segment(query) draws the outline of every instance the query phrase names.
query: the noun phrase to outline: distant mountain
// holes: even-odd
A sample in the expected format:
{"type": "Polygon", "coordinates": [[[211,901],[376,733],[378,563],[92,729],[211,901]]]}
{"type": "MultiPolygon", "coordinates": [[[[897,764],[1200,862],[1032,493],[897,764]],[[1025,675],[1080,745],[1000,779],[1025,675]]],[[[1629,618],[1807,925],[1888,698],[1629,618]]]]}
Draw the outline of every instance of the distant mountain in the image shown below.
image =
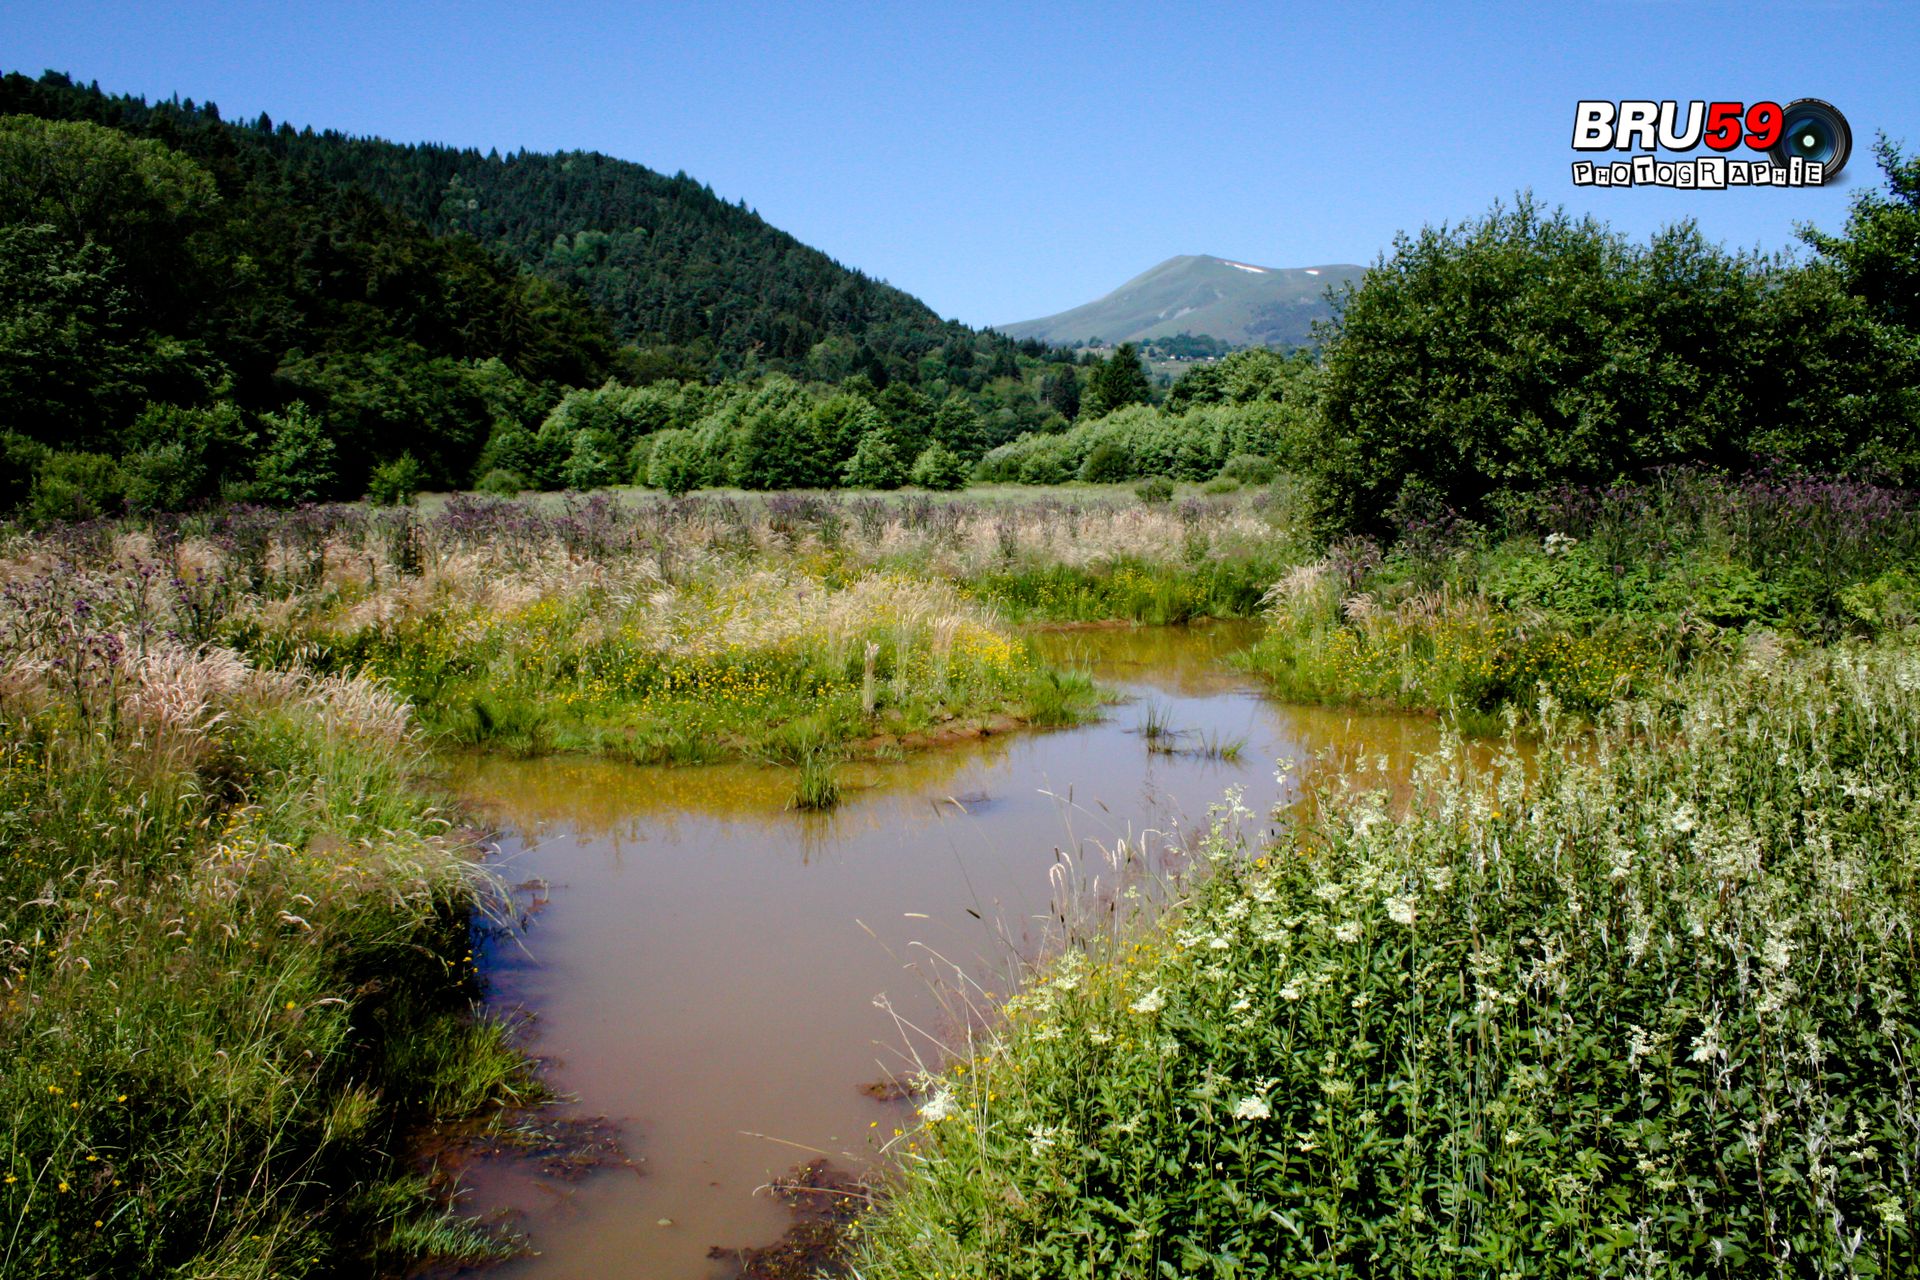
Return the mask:
{"type": "Polygon", "coordinates": [[[1365,269],[1348,263],[1299,268],[1271,268],[1205,255],[1182,255],[1171,258],[1094,301],[1056,315],[997,327],[1000,332],[1016,339],[1034,338],[1059,345],[1078,345],[1096,337],[1107,344],[1189,334],[1207,335],[1235,345],[1297,346],[1311,341],[1313,323],[1331,317],[1331,308],[1324,295],[1329,287],[1358,281],[1365,269]]]}

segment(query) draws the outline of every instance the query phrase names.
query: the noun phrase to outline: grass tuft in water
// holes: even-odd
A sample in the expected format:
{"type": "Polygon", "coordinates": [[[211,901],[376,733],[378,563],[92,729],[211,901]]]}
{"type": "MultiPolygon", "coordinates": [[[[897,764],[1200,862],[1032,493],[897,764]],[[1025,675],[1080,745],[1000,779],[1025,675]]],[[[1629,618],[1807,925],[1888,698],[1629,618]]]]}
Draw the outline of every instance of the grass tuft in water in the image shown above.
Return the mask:
{"type": "Polygon", "coordinates": [[[1216,731],[1210,730],[1201,735],[1199,746],[1191,749],[1191,753],[1205,759],[1232,763],[1240,760],[1246,746],[1246,739],[1242,737],[1229,737],[1216,731]]]}
{"type": "Polygon", "coordinates": [[[1155,700],[1146,703],[1140,725],[1140,733],[1147,743],[1149,752],[1171,753],[1174,739],[1176,735],[1171,726],[1169,706],[1162,702],[1155,700]]]}
{"type": "Polygon", "coordinates": [[[800,762],[795,791],[789,807],[803,811],[822,812],[831,810],[837,806],[842,795],[837,776],[835,754],[825,749],[816,749],[808,752],[800,762]]]}
{"type": "Polygon", "coordinates": [[[1089,673],[1049,668],[1032,673],[1025,685],[1023,699],[1027,722],[1042,727],[1067,726],[1083,722],[1102,699],[1102,695],[1089,673]]]}

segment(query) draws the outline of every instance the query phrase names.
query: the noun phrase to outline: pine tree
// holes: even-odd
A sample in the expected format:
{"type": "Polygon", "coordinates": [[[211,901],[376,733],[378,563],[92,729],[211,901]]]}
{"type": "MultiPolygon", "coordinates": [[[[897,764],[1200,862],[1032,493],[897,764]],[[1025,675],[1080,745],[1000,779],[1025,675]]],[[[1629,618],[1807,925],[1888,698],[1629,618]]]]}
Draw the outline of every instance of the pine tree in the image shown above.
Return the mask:
{"type": "Polygon", "coordinates": [[[1129,404],[1145,404],[1151,401],[1152,388],[1134,343],[1124,343],[1107,360],[1096,366],[1090,373],[1080,407],[1082,417],[1089,419],[1099,418],[1129,404]]]}

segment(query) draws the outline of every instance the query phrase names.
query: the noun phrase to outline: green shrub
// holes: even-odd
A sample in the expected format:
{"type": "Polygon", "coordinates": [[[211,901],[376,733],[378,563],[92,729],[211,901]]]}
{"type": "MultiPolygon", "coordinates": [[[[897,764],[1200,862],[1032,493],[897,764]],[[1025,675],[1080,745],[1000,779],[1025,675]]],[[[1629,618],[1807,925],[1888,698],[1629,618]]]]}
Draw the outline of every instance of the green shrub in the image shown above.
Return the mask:
{"type": "Polygon", "coordinates": [[[249,455],[255,438],[235,404],[221,400],[205,406],[191,407],[161,403],[148,404],[128,434],[129,450],[121,461],[127,477],[128,506],[143,512],[184,511],[217,496],[219,476],[235,472],[249,455]]]}
{"type": "Polygon", "coordinates": [[[869,431],[861,437],[854,453],[843,469],[840,480],[849,488],[897,489],[906,479],[907,468],[900,458],[889,432],[883,429],[869,431]]]}
{"type": "Polygon", "coordinates": [[[368,501],[376,506],[412,505],[416,494],[424,484],[423,469],[411,453],[404,453],[399,457],[378,465],[373,470],[369,478],[368,501]]]}
{"type": "Polygon", "coordinates": [[[480,492],[509,498],[518,496],[528,485],[525,477],[518,473],[500,468],[494,468],[485,473],[477,482],[475,488],[480,492]]]}
{"type": "Polygon", "coordinates": [[[1117,441],[1109,439],[1095,443],[1080,466],[1079,479],[1091,483],[1111,483],[1127,480],[1133,476],[1132,462],[1126,449],[1117,441]]]}
{"type": "Polygon", "coordinates": [[[635,441],[628,452],[627,461],[627,474],[632,485],[645,486],[650,483],[650,468],[653,451],[658,437],[654,435],[645,435],[635,441]]]}
{"type": "Polygon", "coordinates": [[[1211,496],[1217,496],[1237,492],[1241,487],[1240,481],[1232,477],[1220,476],[1205,483],[1202,487],[1202,493],[1211,496]]]}
{"type": "Polygon", "coordinates": [[[705,467],[704,452],[694,431],[676,429],[660,432],[656,437],[649,461],[648,484],[677,498],[702,486],[705,467]]]}
{"type": "Polygon", "coordinates": [[[1271,483],[1277,474],[1277,468],[1270,459],[1256,454],[1236,454],[1227,461],[1221,472],[1221,476],[1256,486],[1271,483]]]}
{"type": "Polygon", "coordinates": [[[29,505],[30,517],[36,522],[88,520],[120,513],[125,507],[127,487],[126,475],[114,458],[101,454],[56,452],[46,456],[35,475],[29,505]]]}
{"type": "Polygon", "coordinates": [[[0,430],[0,513],[10,511],[24,504],[32,491],[36,474],[49,453],[45,445],[12,431],[0,430]]]}
{"type": "Polygon", "coordinates": [[[937,439],[923,451],[915,461],[909,475],[910,482],[922,488],[937,491],[953,491],[965,487],[969,470],[967,463],[937,439]]]}
{"type": "Polygon", "coordinates": [[[1491,558],[1481,576],[1482,589],[1490,599],[1509,609],[1550,611],[1575,619],[1595,619],[1620,609],[1623,603],[1621,584],[1607,565],[1602,564],[1590,546],[1564,539],[1552,540],[1545,546],[1531,539],[1502,546],[1491,558]]]}
{"type": "Polygon", "coordinates": [[[622,477],[617,465],[618,445],[609,432],[581,431],[572,436],[568,456],[562,466],[560,478],[564,487],[583,492],[619,483],[622,477]]]}
{"type": "Polygon", "coordinates": [[[325,422],[303,403],[296,402],[283,412],[263,414],[260,422],[267,436],[265,447],[254,465],[253,496],[262,502],[281,504],[316,501],[331,494],[336,484],[335,448],[325,422]]]}
{"type": "Polygon", "coordinates": [[[1598,485],[1677,463],[1734,469],[1757,456],[1830,471],[1875,470],[1901,478],[1920,466],[1920,410],[1912,397],[1914,353],[1826,271],[1721,250],[1689,222],[1664,229],[1642,247],[1594,221],[1522,199],[1477,221],[1402,235],[1347,300],[1318,381],[1318,438],[1304,460],[1318,481],[1329,531],[1384,533],[1403,490],[1417,483],[1448,509],[1482,520],[1510,497],[1558,485],[1598,485]]]}
{"type": "MultiPolygon", "coordinates": [[[[522,477],[525,488],[545,487],[559,483],[557,474],[549,474],[549,461],[546,449],[533,433],[517,421],[502,420],[495,423],[477,462],[476,474],[483,475],[497,471],[522,477]]],[[[553,459],[553,470],[557,471],[558,459],[553,459]]]]}
{"type": "Polygon", "coordinates": [[[1903,631],[1920,623],[1920,583],[1904,569],[1892,569],[1867,582],[1857,583],[1842,590],[1837,600],[1843,616],[1857,628],[1869,634],[1903,631]]]}
{"type": "Polygon", "coordinates": [[[1164,477],[1155,476],[1147,479],[1138,485],[1135,490],[1136,495],[1141,502],[1149,504],[1161,504],[1170,502],[1174,494],[1174,487],[1171,481],[1164,477]]]}
{"type": "Polygon", "coordinates": [[[177,440],[129,453],[122,461],[128,507],[145,512],[176,512],[186,510],[203,495],[208,476],[207,468],[187,445],[177,440]]]}

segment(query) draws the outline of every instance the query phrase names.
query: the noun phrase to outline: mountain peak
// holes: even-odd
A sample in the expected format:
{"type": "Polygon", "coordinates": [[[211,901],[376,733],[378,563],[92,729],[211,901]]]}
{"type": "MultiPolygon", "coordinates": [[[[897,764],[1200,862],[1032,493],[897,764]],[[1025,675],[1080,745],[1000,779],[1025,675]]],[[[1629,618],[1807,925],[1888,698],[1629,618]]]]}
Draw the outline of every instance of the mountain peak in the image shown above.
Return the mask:
{"type": "Polygon", "coordinates": [[[1359,279],[1365,268],[1346,263],[1293,268],[1273,267],[1206,254],[1182,254],[1163,261],[1096,300],[1052,316],[1001,326],[1000,331],[1016,339],[1035,338],[1062,345],[1075,345],[1097,338],[1106,343],[1139,341],[1182,334],[1207,335],[1234,345],[1293,346],[1309,342],[1313,324],[1331,316],[1326,290],[1359,279]]]}

